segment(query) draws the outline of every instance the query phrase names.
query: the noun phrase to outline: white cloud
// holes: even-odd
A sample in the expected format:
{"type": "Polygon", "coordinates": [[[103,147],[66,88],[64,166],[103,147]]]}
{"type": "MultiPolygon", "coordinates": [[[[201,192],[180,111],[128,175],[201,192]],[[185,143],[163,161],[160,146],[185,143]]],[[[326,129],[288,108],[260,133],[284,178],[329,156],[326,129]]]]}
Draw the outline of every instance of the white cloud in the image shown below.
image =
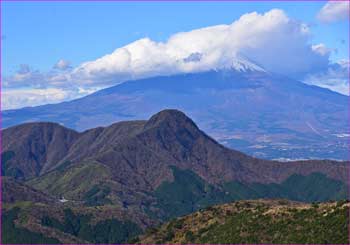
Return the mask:
{"type": "Polygon", "coordinates": [[[3,98],[2,101],[2,109],[10,109],[29,106],[33,106],[42,104],[59,102],[68,98],[69,98],[69,92],[61,89],[53,88],[49,88],[47,89],[20,89],[6,90],[2,91],[3,98]]]}
{"type": "Polygon", "coordinates": [[[31,69],[29,65],[25,64],[21,64],[18,69],[16,73],[13,75],[8,77],[4,77],[2,83],[3,87],[7,88],[11,87],[30,86],[38,86],[39,81],[43,81],[46,79],[43,79],[43,74],[38,71],[34,70],[31,69]]]}
{"type": "Polygon", "coordinates": [[[200,71],[230,66],[237,55],[243,55],[256,62],[263,65],[267,70],[289,75],[302,74],[314,70],[324,69],[328,63],[328,53],[321,54],[313,49],[309,43],[311,37],[309,29],[305,24],[292,20],[281,10],[274,9],[264,14],[259,14],[255,12],[243,15],[241,18],[229,25],[218,25],[175,34],[165,42],[155,42],[148,38],[143,38],[123,47],[117,49],[112,53],[104,56],[96,60],[83,63],[72,72],[72,78],[83,84],[100,83],[106,85],[114,84],[129,79],[176,73],[200,71]],[[189,57],[193,58],[195,54],[198,58],[188,63],[189,57]]]}
{"type": "Polygon", "coordinates": [[[349,64],[350,64],[348,60],[342,60],[330,65],[327,70],[313,74],[307,75],[304,81],[305,83],[318,86],[320,87],[327,88],[331,90],[345,95],[349,95],[349,64]]]}
{"type": "Polygon", "coordinates": [[[2,91],[2,97],[1,106],[3,110],[5,110],[39,105],[53,103],[58,103],[66,100],[70,100],[76,98],[84,96],[96,91],[96,89],[84,90],[86,89],[63,89],[57,88],[35,89],[24,88],[22,89],[6,89],[2,91]]]}
{"type": "Polygon", "coordinates": [[[61,70],[57,71],[58,70],[52,70],[46,73],[40,72],[41,71],[31,69],[28,64],[22,64],[14,75],[8,77],[4,77],[2,82],[5,88],[22,88],[26,87],[35,88],[46,88],[51,86],[56,87],[65,87],[74,85],[69,79],[69,73],[62,72],[61,70]]]}
{"type": "Polygon", "coordinates": [[[314,52],[320,54],[322,56],[329,56],[333,50],[333,49],[328,48],[325,44],[321,43],[320,44],[312,45],[311,47],[314,52]]]}
{"type": "Polygon", "coordinates": [[[71,62],[61,59],[54,65],[54,67],[53,68],[61,70],[66,70],[70,68],[71,68],[70,63],[71,62]]]}
{"type": "Polygon", "coordinates": [[[318,14],[317,17],[321,22],[329,23],[347,19],[349,18],[349,1],[328,1],[322,8],[318,14]]]}
{"type": "Polygon", "coordinates": [[[22,64],[19,66],[18,73],[19,74],[26,74],[30,72],[31,70],[28,64],[22,64]]]}

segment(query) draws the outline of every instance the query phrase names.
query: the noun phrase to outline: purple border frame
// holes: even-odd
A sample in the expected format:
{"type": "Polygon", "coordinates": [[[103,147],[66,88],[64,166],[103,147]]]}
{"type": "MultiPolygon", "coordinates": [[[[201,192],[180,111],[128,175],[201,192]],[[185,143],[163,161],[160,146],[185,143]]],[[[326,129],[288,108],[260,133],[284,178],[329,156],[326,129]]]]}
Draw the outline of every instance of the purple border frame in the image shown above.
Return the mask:
{"type": "MultiPolygon", "coordinates": [[[[0,0],[0,37],[2,37],[2,6],[2,2],[82,2],[80,3],[87,2],[148,2],[214,2],[218,3],[223,2],[246,2],[252,4],[255,2],[294,2],[299,4],[303,2],[329,2],[326,0],[243,0],[179,0],[99,0],[35,0],[0,0]]],[[[2,152],[2,87],[2,38],[0,40],[0,153],[2,152]]],[[[0,169],[0,245],[2,244],[2,191],[2,178],[1,167],[0,169]]],[[[347,172],[348,177],[347,190],[347,196],[350,197],[350,171],[347,172]]],[[[348,129],[350,134],[350,95],[348,101],[348,118],[347,118],[349,125],[348,129]]],[[[350,137],[347,142],[348,152],[348,157],[347,161],[350,161],[350,137]]],[[[328,0],[331,2],[350,2],[350,0],[328,0]]],[[[350,61],[350,41],[348,44],[348,61],[350,61]]],[[[348,73],[349,95],[350,93],[350,68],[348,73]]],[[[348,227],[348,236],[350,240],[350,224],[348,227]]],[[[350,25],[349,23],[348,34],[350,40],[350,25]]],[[[0,155],[0,168],[2,158],[1,153],[0,155]]],[[[265,244],[268,245],[283,245],[281,244],[265,244]]],[[[99,245],[112,245],[110,244],[97,244],[99,245]]],[[[28,245],[26,244],[13,244],[16,245],[28,245]]],[[[243,244],[246,245],[256,245],[254,244],[243,244]]],[[[86,243],[89,244],[95,244],[97,243],[86,243]]],[[[222,244],[214,244],[217,245],[224,245],[222,244]]],[[[293,245],[300,245],[298,244],[290,244],[293,245]]],[[[349,212],[349,218],[350,216],[350,210],[349,212]]],[[[152,243],[147,245],[153,245],[152,243]]],[[[206,245],[212,245],[211,243],[206,245]]],[[[133,245],[131,244],[125,244],[128,245],[133,245]]],[[[234,244],[237,245],[242,245],[240,244],[234,244]]],[[[319,245],[317,244],[311,244],[314,245],[319,245]]]]}

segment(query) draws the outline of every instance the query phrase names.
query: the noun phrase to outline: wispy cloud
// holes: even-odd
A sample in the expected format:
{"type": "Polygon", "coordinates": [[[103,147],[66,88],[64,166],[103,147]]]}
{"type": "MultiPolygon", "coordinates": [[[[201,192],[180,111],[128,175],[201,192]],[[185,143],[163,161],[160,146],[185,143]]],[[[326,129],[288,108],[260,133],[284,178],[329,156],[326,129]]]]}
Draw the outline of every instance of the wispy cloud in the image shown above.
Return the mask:
{"type": "Polygon", "coordinates": [[[336,63],[330,65],[326,70],[311,74],[307,75],[304,80],[305,83],[329,89],[345,95],[349,95],[349,64],[349,60],[341,60],[336,63]]]}
{"type": "Polygon", "coordinates": [[[42,105],[43,104],[58,103],[66,100],[70,100],[87,95],[94,92],[99,89],[81,89],[73,88],[69,89],[55,88],[21,88],[19,89],[14,89],[6,90],[2,91],[2,108],[11,109],[22,108],[22,107],[42,105]]]}
{"type": "Polygon", "coordinates": [[[72,68],[69,61],[63,60],[65,59],[60,59],[54,66],[53,68],[56,69],[62,70],[66,70],[72,68]]]}
{"type": "Polygon", "coordinates": [[[326,56],[328,57],[331,53],[331,52],[335,50],[332,49],[327,47],[325,44],[321,43],[320,44],[316,44],[311,46],[312,50],[317,53],[321,55],[322,56],[326,56]]]}
{"type": "Polygon", "coordinates": [[[348,19],[349,17],[349,1],[328,1],[322,8],[318,14],[317,17],[321,22],[329,23],[348,19]]]}
{"type": "Polygon", "coordinates": [[[33,106],[42,104],[59,102],[66,99],[68,99],[71,97],[69,95],[70,91],[66,91],[62,89],[55,88],[39,89],[31,89],[25,88],[27,89],[4,90],[2,93],[3,98],[2,101],[2,107],[9,109],[28,106],[33,106]]]}

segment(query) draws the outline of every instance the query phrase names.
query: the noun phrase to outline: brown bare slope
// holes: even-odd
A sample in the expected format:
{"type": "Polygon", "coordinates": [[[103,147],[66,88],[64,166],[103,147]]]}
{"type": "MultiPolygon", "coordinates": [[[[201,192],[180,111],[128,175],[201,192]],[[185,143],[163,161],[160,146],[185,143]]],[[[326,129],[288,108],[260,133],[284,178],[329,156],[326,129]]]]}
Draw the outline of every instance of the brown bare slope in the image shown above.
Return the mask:
{"type": "Polygon", "coordinates": [[[2,181],[1,185],[2,189],[2,201],[3,203],[7,203],[24,202],[22,201],[30,202],[34,202],[51,204],[58,201],[46,194],[20,182],[13,179],[14,178],[8,177],[2,177],[1,181],[2,181]]]}
{"type": "Polygon", "coordinates": [[[61,160],[67,153],[73,142],[77,140],[79,135],[78,133],[74,131],[61,126],[55,123],[48,123],[30,123],[24,124],[7,129],[2,131],[2,162],[3,172],[13,173],[8,175],[16,175],[17,178],[24,179],[34,177],[46,172],[46,170],[50,168],[50,166],[61,160]]]}

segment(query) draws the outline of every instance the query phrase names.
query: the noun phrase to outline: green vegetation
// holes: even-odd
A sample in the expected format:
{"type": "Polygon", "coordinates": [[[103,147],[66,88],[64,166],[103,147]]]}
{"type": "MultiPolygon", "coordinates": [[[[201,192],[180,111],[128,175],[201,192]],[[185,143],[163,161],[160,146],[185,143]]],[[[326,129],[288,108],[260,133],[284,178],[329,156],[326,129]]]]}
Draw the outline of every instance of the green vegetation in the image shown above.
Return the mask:
{"type": "Polygon", "coordinates": [[[20,243],[29,244],[56,244],[61,243],[57,239],[51,238],[46,237],[41,234],[33,232],[27,229],[15,226],[14,221],[18,218],[18,214],[20,210],[18,207],[16,207],[6,212],[2,212],[2,244],[22,244],[20,243]]]}
{"type": "Polygon", "coordinates": [[[348,220],[349,209],[339,209],[332,212],[328,212],[326,217],[322,212],[319,212],[315,209],[310,209],[294,210],[289,213],[276,216],[265,215],[261,212],[255,213],[249,210],[236,213],[227,218],[224,224],[215,224],[211,225],[207,233],[201,237],[197,237],[197,241],[201,243],[297,243],[302,244],[306,243],[323,244],[349,244],[348,231],[348,220]]]}
{"type": "Polygon", "coordinates": [[[15,156],[15,153],[12,151],[6,151],[1,154],[1,172],[2,176],[8,176],[12,177],[16,179],[21,179],[25,176],[24,175],[23,173],[19,168],[11,166],[8,162],[10,160],[15,156]]]}
{"type": "Polygon", "coordinates": [[[236,182],[237,181],[226,183],[222,186],[217,188],[209,184],[195,173],[189,170],[182,170],[172,166],[174,178],[174,182],[165,182],[161,184],[155,192],[158,202],[158,207],[163,211],[165,220],[172,218],[181,216],[212,205],[230,202],[238,200],[266,198],[282,198],[299,201],[308,202],[334,200],[338,200],[346,197],[346,186],[340,181],[331,179],[320,173],[313,173],[307,176],[297,175],[293,175],[280,184],[261,184],[257,183],[247,184],[236,182]]]}
{"type": "Polygon", "coordinates": [[[72,163],[69,161],[65,161],[65,162],[59,165],[55,170],[60,172],[64,172],[72,163]]]}
{"type": "Polygon", "coordinates": [[[229,199],[234,200],[268,198],[282,198],[299,201],[308,202],[314,202],[344,199],[346,196],[346,186],[340,181],[329,178],[323,174],[319,173],[313,173],[307,176],[297,175],[293,175],[280,184],[260,184],[256,183],[250,184],[244,184],[236,182],[232,182],[224,184],[224,190],[228,193],[229,199]]]}
{"type": "Polygon", "coordinates": [[[195,237],[192,231],[187,231],[185,234],[185,238],[187,242],[193,242],[195,239],[195,237]]]}
{"type": "Polygon", "coordinates": [[[158,207],[164,211],[165,215],[165,219],[181,216],[195,211],[201,208],[221,202],[224,198],[224,194],[220,192],[213,186],[207,183],[195,173],[189,170],[182,170],[175,167],[172,167],[174,178],[174,182],[163,182],[155,192],[155,196],[158,198],[158,207]]]}
{"type": "Polygon", "coordinates": [[[5,151],[7,152],[3,152],[1,156],[1,159],[2,167],[6,166],[7,161],[8,161],[14,157],[15,155],[16,154],[12,151],[5,151]]]}
{"type": "MultiPolygon", "coordinates": [[[[64,195],[64,197],[69,199],[76,200],[84,200],[86,193],[90,191],[95,185],[99,185],[105,181],[110,179],[110,174],[107,168],[102,165],[91,162],[84,162],[84,163],[66,168],[63,172],[59,167],[55,170],[47,174],[37,178],[28,181],[27,184],[39,190],[47,192],[53,195],[59,196],[64,195]]],[[[104,200],[92,200],[95,198],[90,195],[86,201],[91,203],[107,201],[100,197],[96,199],[102,199],[104,200]]],[[[66,163],[63,167],[67,167],[68,163],[66,163]]]]}
{"type": "Polygon", "coordinates": [[[63,223],[56,219],[51,217],[45,216],[42,218],[41,223],[42,225],[54,228],[82,239],[94,243],[121,243],[125,242],[141,233],[141,230],[136,224],[129,221],[125,221],[123,222],[116,219],[109,219],[101,221],[94,225],[91,225],[91,215],[77,215],[73,213],[69,208],[64,210],[65,215],[63,223]]]}
{"type": "Polygon", "coordinates": [[[107,197],[107,195],[111,192],[110,187],[106,186],[101,186],[95,185],[87,192],[84,195],[85,204],[89,206],[96,206],[108,204],[111,204],[111,202],[107,197]]]}
{"type": "MultiPolygon", "coordinates": [[[[339,200],[345,197],[345,186],[339,181],[331,179],[320,173],[314,173],[307,176],[293,175],[280,184],[267,184],[231,182],[217,186],[211,185],[191,170],[183,170],[172,166],[174,180],[170,182],[163,182],[153,194],[157,201],[156,203],[145,203],[145,209],[150,218],[167,220],[192,213],[199,210],[212,213],[214,217],[221,217],[221,220],[215,220],[207,226],[193,229],[181,218],[172,221],[159,239],[153,241],[157,243],[164,243],[178,239],[178,231],[183,229],[183,243],[209,243],[218,241],[235,243],[236,241],[254,243],[259,239],[259,228],[264,235],[275,231],[275,237],[266,236],[261,242],[269,241],[274,242],[283,241],[282,237],[286,236],[285,241],[299,242],[306,238],[297,231],[293,232],[298,234],[287,234],[287,228],[278,228],[278,226],[289,227],[295,225],[301,229],[305,229],[313,234],[318,232],[311,229],[311,225],[322,229],[334,221],[334,227],[339,228],[343,221],[341,217],[344,213],[330,212],[327,218],[321,218],[318,211],[323,204],[318,203],[328,200],[339,200]],[[263,215],[264,207],[254,207],[259,213],[252,213],[248,202],[242,206],[247,210],[240,212],[227,212],[224,217],[220,215],[220,210],[211,205],[226,203],[238,200],[254,199],[261,198],[282,198],[313,203],[307,214],[298,214],[290,213],[282,219],[263,215]],[[220,229],[228,232],[231,228],[231,235],[226,238],[225,233],[220,234],[220,229]],[[312,214],[316,218],[310,223],[306,222],[312,214]],[[232,220],[225,218],[232,216],[232,220]],[[247,238],[244,234],[250,234],[247,238]]],[[[101,205],[112,204],[113,185],[105,180],[110,180],[109,168],[90,162],[72,167],[68,162],[62,165],[62,169],[58,168],[44,176],[27,181],[34,187],[58,195],[64,194],[67,199],[78,200],[90,209],[95,210],[99,209],[101,205]]],[[[108,216],[97,222],[90,211],[86,212],[76,209],[64,209],[64,218],[60,219],[49,212],[49,216],[38,216],[39,225],[53,228],[75,237],[83,241],[94,243],[113,243],[138,242],[136,236],[142,232],[136,224],[129,221],[122,221],[108,216]]],[[[14,225],[12,220],[6,227],[10,231],[8,234],[19,232],[20,236],[13,238],[6,237],[6,239],[32,239],[33,243],[39,239],[49,239],[38,233],[34,233],[14,225]],[[29,236],[21,236],[26,232],[30,232],[29,236]]],[[[344,239],[342,234],[334,232],[339,241],[344,239]]],[[[288,201],[279,200],[278,205],[288,205],[288,201]]],[[[345,202],[340,201],[335,205],[340,209],[345,202]]],[[[330,235],[326,232],[322,238],[326,239],[330,235]]],[[[25,209],[19,206],[21,213],[25,209]]],[[[28,244],[27,240],[18,240],[21,241],[28,244]]],[[[315,239],[311,241],[321,242],[315,239]]],[[[64,205],[58,209],[68,206],[64,205]]],[[[8,206],[7,208],[17,208],[8,206]]],[[[11,157],[11,153],[7,158],[11,157]]]]}
{"type": "Polygon", "coordinates": [[[349,202],[344,201],[336,203],[321,203],[317,206],[312,204],[294,203],[285,200],[283,204],[277,200],[273,201],[242,201],[234,203],[211,207],[190,215],[181,218],[181,226],[178,225],[178,218],[139,238],[141,243],[180,243],[223,244],[259,244],[261,243],[282,244],[294,243],[299,244],[349,244],[350,241],[348,236],[349,222],[349,202]]]}

